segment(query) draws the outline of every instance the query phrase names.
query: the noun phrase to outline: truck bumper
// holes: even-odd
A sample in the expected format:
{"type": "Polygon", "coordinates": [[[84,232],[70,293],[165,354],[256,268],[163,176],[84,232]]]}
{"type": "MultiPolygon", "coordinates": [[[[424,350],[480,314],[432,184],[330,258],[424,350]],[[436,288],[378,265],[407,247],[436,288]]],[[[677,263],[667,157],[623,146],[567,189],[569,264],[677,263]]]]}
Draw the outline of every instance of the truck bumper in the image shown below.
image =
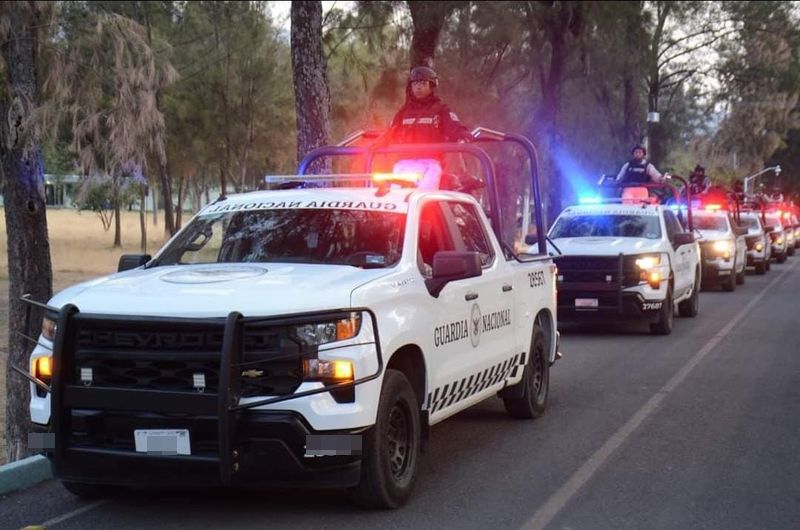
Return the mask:
{"type": "Polygon", "coordinates": [[[217,418],[180,418],[152,415],[122,415],[96,411],[75,411],[72,420],[74,435],[55,469],[55,476],[61,480],[88,483],[130,486],[200,487],[227,486],[292,487],[350,487],[359,483],[361,460],[361,441],[368,428],[354,431],[314,432],[299,415],[289,412],[247,411],[238,423],[233,443],[233,469],[226,481],[221,477],[216,438],[217,418]],[[192,455],[171,455],[136,452],[133,432],[138,429],[188,429],[192,455]]]}
{"type": "Polygon", "coordinates": [[[657,321],[664,301],[647,299],[637,292],[624,292],[618,293],[583,291],[558,291],[558,320],[566,322],[581,322],[603,320],[609,321],[616,320],[643,320],[653,322],[657,321]],[[599,302],[597,308],[576,308],[576,299],[595,299],[599,302]]]}
{"type": "Polygon", "coordinates": [[[704,282],[711,283],[718,283],[725,280],[735,273],[733,261],[713,260],[704,260],[702,276],[704,282]]]}

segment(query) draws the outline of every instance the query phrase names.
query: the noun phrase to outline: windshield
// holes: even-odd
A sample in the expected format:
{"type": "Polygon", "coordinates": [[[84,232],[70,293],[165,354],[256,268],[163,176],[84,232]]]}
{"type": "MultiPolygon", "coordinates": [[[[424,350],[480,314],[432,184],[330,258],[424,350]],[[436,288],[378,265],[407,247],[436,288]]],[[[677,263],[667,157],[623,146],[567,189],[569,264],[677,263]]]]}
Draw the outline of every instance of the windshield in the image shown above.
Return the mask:
{"type": "Polygon", "coordinates": [[[782,228],[780,217],[776,215],[768,215],[766,216],[767,226],[771,227],[782,228]]]}
{"type": "Polygon", "coordinates": [[[281,209],[228,212],[196,217],[177,238],[167,245],[156,265],[220,263],[267,263],[271,262],[350,265],[368,268],[389,267],[398,262],[401,256],[406,214],[343,209],[281,209]]]}
{"type": "Polygon", "coordinates": [[[742,216],[741,221],[742,225],[743,225],[749,229],[759,229],[760,227],[759,222],[757,217],[749,216],[742,216]]]}
{"type": "Polygon", "coordinates": [[[657,239],[661,237],[661,230],[658,216],[652,215],[622,215],[600,214],[587,214],[559,218],[554,226],[550,235],[552,239],[575,237],[623,237],[657,239]]]}
{"type": "Polygon", "coordinates": [[[728,229],[725,217],[721,216],[698,215],[696,214],[693,219],[694,227],[701,230],[722,231],[727,231],[728,229]]]}

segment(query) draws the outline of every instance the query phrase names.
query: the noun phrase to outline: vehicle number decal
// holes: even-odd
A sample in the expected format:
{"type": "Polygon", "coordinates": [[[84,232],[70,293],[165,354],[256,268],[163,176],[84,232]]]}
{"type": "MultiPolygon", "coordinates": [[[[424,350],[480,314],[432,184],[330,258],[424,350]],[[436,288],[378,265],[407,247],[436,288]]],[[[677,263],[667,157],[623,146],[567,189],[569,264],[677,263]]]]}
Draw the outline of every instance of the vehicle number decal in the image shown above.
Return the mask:
{"type": "Polygon", "coordinates": [[[657,310],[661,309],[663,302],[647,303],[643,303],[643,307],[642,309],[646,311],[649,310],[657,310]]]}
{"type": "Polygon", "coordinates": [[[531,288],[534,288],[544,286],[546,282],[544,271],[534,271],[528,273],[529,280],[531,288]]]}

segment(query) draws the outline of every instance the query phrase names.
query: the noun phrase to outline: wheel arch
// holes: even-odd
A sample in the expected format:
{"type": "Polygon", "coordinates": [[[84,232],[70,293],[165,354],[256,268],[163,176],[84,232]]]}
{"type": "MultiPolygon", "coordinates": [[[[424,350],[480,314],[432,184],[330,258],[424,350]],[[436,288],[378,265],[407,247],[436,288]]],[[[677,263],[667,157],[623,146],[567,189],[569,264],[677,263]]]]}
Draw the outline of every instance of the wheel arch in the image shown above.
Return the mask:
{"type": "MultiPolygon", "coordinates": [[[[556,321],[549,308],[544,308],[538,312],[534,320],[534,325],[540,325],[548,338],[549,344],[548,343],[549,350],[548,355],[551,363],[555,360],[557,344],[556,329],[556,321]]],[[[530,355],[530,350],[526,353],[530,355]]],[[[531,335],[532,337],[533,330],[531,330],[531,335]]]]}
{"type": "Polygon", "coordinates": [[[394,369],[403,373],[411,384],[420,407],[424,407],[425,403],[425,392],[427,384],[427,368],[422,350],[417,344],[406,344],[395,350],[390,356],[386,365],[386,369],[394,369]]]}

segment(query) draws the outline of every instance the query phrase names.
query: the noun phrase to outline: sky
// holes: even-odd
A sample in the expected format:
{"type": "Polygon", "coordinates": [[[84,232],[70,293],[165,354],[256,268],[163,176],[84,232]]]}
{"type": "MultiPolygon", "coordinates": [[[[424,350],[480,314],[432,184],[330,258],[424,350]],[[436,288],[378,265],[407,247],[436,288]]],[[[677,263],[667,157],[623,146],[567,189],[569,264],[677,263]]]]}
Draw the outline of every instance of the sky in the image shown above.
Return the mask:
{"type": "MultiPolygon", "coordinates": [[[[290,29],[290,17],[291,1],[270,1],[268,3],[275,20],[283,29],[288,30],[290,29]]],[[[350,8],[356,2],[352,1],[340,1],[322,1],[323,14],[335,7],[342,9],[350,8]]]]}

